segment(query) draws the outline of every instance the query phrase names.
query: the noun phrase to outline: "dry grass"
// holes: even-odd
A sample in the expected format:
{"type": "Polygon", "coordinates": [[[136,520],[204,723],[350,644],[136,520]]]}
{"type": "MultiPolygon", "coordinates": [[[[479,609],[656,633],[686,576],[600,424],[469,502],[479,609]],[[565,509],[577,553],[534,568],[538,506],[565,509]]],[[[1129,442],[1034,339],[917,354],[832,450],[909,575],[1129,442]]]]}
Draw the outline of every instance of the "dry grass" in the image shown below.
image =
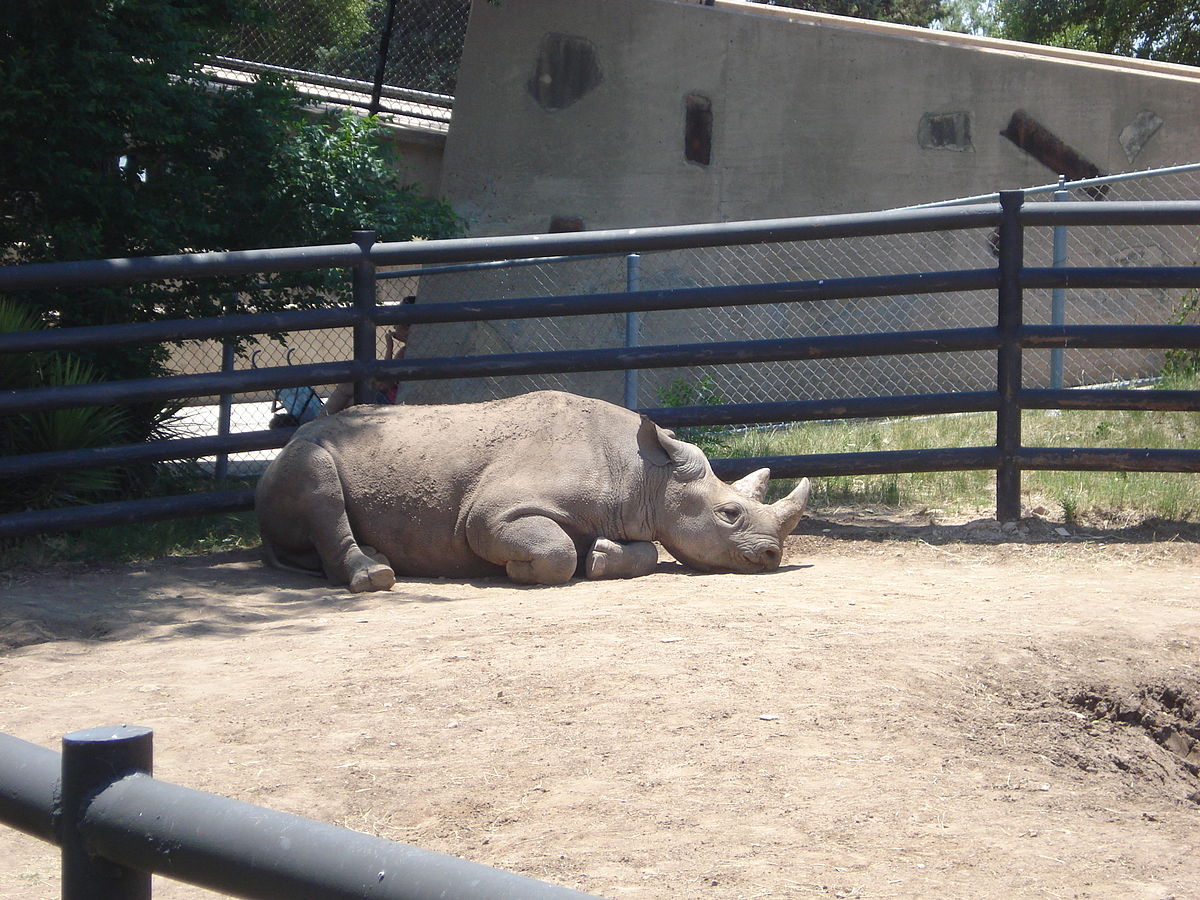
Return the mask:
{"type": "MultiPolygon", "coordinates": [[[[759,430],[728,436],[719,455],[737,457],[988,446],[995,444],[995,414],[981,413],[885,420],[812,423],[787,429],[759,430]]],[[[1180,521],[1200,521],[1200,486],[1196,474],[1121,472],[1030,472],[1022,474],[1023,500],[1028,508],[1043,507],[1069,521],[1083,519],[1115,522],[1154,517],[1180,521]]],[[[1025,446],[1131,448],[1200,448],[1200,413],[1183,412],[1097,411],[1026,411],[1022,421],[1022,442],[1025,446]]],[[[814,484],[813,507],[860,504],[898,506],[922,505],[958,512],[994,505],[995,475],[989,470],[821,478],[814,484]]],[[[1171,389],[1200,390],[1200,376],[1162,385],[1171,389]]]]}

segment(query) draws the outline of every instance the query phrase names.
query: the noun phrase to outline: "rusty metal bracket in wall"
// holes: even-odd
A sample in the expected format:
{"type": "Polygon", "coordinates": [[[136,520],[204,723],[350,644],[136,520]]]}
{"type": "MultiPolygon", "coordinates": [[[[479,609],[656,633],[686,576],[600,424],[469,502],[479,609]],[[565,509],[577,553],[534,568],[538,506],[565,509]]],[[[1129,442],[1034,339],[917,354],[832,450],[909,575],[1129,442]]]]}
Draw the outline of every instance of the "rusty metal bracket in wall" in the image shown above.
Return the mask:
{"type": "MultiPolygon", "coordinates": [[[[1072,181],[1101,177],[1105,174],[1094,164],[1023,110],[1015,110],[1001,135],[1048,168],[1072,181]]],[[[1094,200],[1102,199],[1108,192],[1107,184],[1085,189],[1094,200]]]]}

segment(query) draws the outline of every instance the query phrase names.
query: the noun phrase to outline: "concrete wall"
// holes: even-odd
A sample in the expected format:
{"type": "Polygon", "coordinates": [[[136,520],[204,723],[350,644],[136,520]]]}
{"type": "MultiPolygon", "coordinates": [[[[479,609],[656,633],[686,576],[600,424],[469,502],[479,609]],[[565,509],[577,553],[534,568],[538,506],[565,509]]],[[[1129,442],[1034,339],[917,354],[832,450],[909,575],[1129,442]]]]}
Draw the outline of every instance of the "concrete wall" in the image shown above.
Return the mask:
{"type": "Polygon", "coordinates": [[[428,198],[441,197],[442,166],[446,135],[444,131],[410,127],[385,127],[384,136],[397,151],[402,172],[407,179],[420,185],[421,196],[428,198]]]}
{"type": "MultiPolygon", "coordinates": [[[[1200,143],[1200,70],[801,12],[729,0],[707,5],[679,0],[479,0],[473,9],[443,161],[442,193],[470,223],[475,236],[800,216],[872,210],[1052,182],[1060,171],[1074,178],[1195,161],[1200,143]]],[[[985,234],[746,248],[707,253],[650,255],[642,259],[644,287],[666,287],[993,265],[985,234]]],[[[992,324],[994,297],[943,296],[645,316],[642,344],[992,324]]],[[[994,380],[994,359],[986,353],[708,369],[721,395],[738,400],[981,388],[994,380]]],[[[590,317],[548,324],[514,323],[428,327],[414,333],[411,355],[454,355],[621,345],[621,317],[590,317]]],[[[619,290],[620,263],[579,267],[574,276],[526,269],[488,280],[466,276],[425,279],[420,301],[619,290]]],[[[622,377],[606,374],[411,385],[413,400],[471,400],[549,385],[620,401],[622,377]]],[[[1137,373],[1156,361],[1074,353],[1068,361],[1069,380],[1081,382],[1137,373]]],[[[1072,298],[1071,321],[1123,321],[1132,297],[1118,311],[1100,296],[1072,298]]],[[[662,385],[697,372],[642,372],[641,405],[655,405],[662,385]]],[[[1145,321],[1166,321],[1177,298],[1160,291],[1137,301],[1145,321]]],[[[1046,321],[1050,297],[1027,297],[1028,319],[1046,321]]],[[[1028,384],[1043,382],[1048,362],[1029,353],[1028,384]]],[[[1027,254],[1048,265],[1049,238],[1027,254]]],[[[1075,258],[1093,255],[1072,235],[1075,258]]]]}
{"type": "Polygon", "coordinates": [[[1200,133],[1200,70],[1159,65],[723,0],[712,7],[669,0],[507,0],[499,5],[475,2],[459,82],[459,92],[445,152],[442,191],[472,222],[476,235],[548,231],[552,218],[580,222],[586,229],[791,216],[877,209],[1052,181],[1056,173],[1001,134],[1020,109],[1105,174],[1195,160],[1200,133]],[[712,141],[708,164],[685,158],[688,97],[707,99],[711,109],[712,141]],[[967,130],[954,141],[955,115],[967,130]],[[1128,128],[1145,138],[1139,151],[1128,128]]]}

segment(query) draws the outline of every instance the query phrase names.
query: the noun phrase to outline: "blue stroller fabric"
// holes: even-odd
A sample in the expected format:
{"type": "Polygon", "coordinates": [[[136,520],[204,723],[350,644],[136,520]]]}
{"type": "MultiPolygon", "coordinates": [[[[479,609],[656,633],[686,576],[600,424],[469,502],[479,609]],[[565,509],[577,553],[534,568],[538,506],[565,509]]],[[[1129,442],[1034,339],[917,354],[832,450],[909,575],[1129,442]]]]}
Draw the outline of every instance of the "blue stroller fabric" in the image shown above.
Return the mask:
{"type": "Polygon", "coordinates": [[[303,424],[316,418],[322,408],[322,401],[312,388],[306,387],[284,388],[277,391],[277,400],[280,406],[295,419],[297,425],[303,424]]]}

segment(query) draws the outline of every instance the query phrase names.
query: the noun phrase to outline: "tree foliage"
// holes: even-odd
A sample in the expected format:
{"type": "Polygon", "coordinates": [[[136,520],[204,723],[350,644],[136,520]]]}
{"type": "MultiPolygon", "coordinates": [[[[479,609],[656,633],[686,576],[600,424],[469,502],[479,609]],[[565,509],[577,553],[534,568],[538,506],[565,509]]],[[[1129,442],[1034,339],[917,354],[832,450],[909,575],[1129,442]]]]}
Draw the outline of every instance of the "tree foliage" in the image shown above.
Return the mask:
{"type": "Polygon", "coordinates": [[[216,46],[221,55],[244,59],[265,61],[275,65],[304,70],[326,71],[327,59],[363,42],[370,42],[373,32],[368,14],[368,0],[254,0],[253,15],[217,38],[216,46]]]}
{"type": "Polygon", "coordinates": [[[943,0],[755,0],[771,5],[915,26],[928,26],[945,14],[943,0]]]}
{"type": "MultiPolygon", "coordinates": [[[[254,0],[256,17],[219,38],[215,48],[220,55],[368,81],[375,80],[381,42],[391,0],[254,0]]],[[[470,0],[396,0],[384,80],[388,84],[446,94],[453,94],[469,15],[470,0]]]]}
{"type": "MultiPolygon", "coordinates": [[[[5,264],[340,242],[356,227],[375,227],[386,240],[450,236],[459,223],[446,205],[421,199],[415,186],[405,183],[372,121],[351,115],[316,121],[287,86],[267,79],[238,90],[217,85],[204,73],[203,52],[223,30],[255,20],[251,0],[25,0],[10,7],[0,22],[0,160],[0,250],[5,264]]],[[[25,298],[46,325],[71,326],[212,315],[227,305],[234,283],[204,282],[42,292],[25,298]]],[[[116,347],[82,354],[102,378],[129,378],[161,373],[165,352],[159,347],[116,347]]],[[[313,288],[306,293],[278,290],[253,293],[256,309],[328,303],[327,295],[313,288]]]]}
{"type": "Polygon", "coordinates": [[[1200,0],[1043,0],[997,0],[996,9],[999,36],[1011,39],[1133,57],[1193,65],[1200,64],[1200,0]]]}
{"type": "MultiPolygon", "coordinates": [[[[124,412],[110,407],[63,409],[21,414],[6,420],[0,428],[0,456],[104,446],[116,442],[125,431],[124,412]]],[[[71,469],[29,478],[0,478],[0,512],[11,512],[29,508],[42,508],[106,498],[113,494],[121,480],[109,469],[71,469]]],[[[89,366],[69,354],[55,353],[29,353],[7,356],[0,368],[0,390],[7,391],[40,386],[68,386],[88,383],[95,379],[89,366]]],[[[32,310],[0,297],[0,333],[33,330],[42,326],[38,317],[32,310]]]]}

